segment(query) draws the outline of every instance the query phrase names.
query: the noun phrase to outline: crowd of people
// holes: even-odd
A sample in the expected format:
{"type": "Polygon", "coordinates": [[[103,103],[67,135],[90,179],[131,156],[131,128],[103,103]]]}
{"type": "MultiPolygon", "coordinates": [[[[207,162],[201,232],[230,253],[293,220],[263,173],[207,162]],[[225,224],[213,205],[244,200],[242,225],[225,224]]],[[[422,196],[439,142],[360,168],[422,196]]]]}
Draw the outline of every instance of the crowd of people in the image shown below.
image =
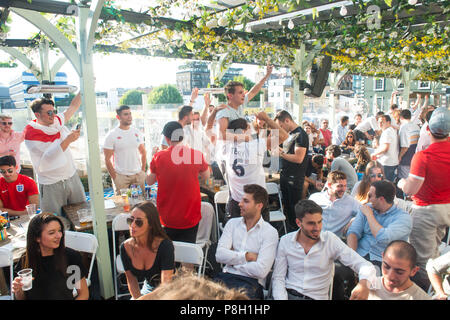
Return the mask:
{"type": "MultiPolygon", "coordinates": [[[[244,115],[245,104],[256,96],[272,72],[272,66],[267,66],[266,74],[248,93],[241,82],[231,81],[225,86],[226,103],[213,106],[209,94],[204,95],[204,109],[196,113],[192,106],[198,96],[198,89],[192,92],[190,105],[180,107],[177,120],[164,124],[160,146],[155,146],[149,162],[142,133],[132,125],[131,107],[121,106],[116,110],[118,125],[107,134],[103,147],[106,166],[117,194],[134,184],[145,190],[145,185],[158,185],[156,203],[145,201],[133,207],[128,220],[130,237],[121,244],[120,251],[131,299],[155,299],[170,288],[176,270],[173,241],[195,243],[201,216],[200,184],[212,175],[224,179],[229,194],[224,225],[214,256],[223,267],[208,280],[221,285],[224,291],[220,294],[238,299],[291,299],[295,300],[338,299],[432,299],[426,292],[432,284],[438,299],[446,299],[449,293],[440,275],[449,263],[449,254],[440,257],[439,247],[450,224],[450,186],[446,181],[450,167],[450,111],[443,107],[435,108],[419,98],[410,108],[400,109],[393,102],[388,113],[380,111],[373,116],[356,115],[352,125],[348,116],[343,116],[336,128],[330,131],[328,119],[323,119],[318,129],[313,122],[303,121],[300,126],[286,110],[278,111],[273,118],[261,110],[251,123],[244,115]],[[270,220],[269,198],[264,167],[272,161],[279,161],[279,185],[288,233],[283,235],[270,220]]],[[[20,277],[15,277],[12,289],[18,299],[87,299],[86,275],[78,253],[64,247],[64,227],[58,217],[64,205],[86,201],[86,197],[72,158],[69,146],[80,137],[80,126],[69,130],[65,125],[79,108],[81,101],[78,94],[63,114],[57,114],[51,99],[36,99],[31,106],[35,117],[20,134],[11,130],[12,118],[1,115],[0,208],[12,216],[26,213],[25,206],[30,203],[38,204],[42,212],[31,220],[28,232],[26,253],[20,261],[20,268],[32,268],[35,280],[32,291],[23,291],[20,277]],[[38,182],[20,174],[19,149],[23,140],[29,151],[38,182]],[[64,281],[68,276],[67,267],[72,264],[80,266],[81,274],[74,293],[65,287],[64,281]]]]}

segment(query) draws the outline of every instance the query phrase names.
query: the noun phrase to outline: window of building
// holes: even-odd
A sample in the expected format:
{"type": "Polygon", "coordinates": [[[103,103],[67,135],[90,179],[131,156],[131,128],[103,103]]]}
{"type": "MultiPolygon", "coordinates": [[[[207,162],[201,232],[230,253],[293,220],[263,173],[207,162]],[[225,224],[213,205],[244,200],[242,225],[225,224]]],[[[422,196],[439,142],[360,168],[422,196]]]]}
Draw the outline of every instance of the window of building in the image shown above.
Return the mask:
{"type": "Polygon", "coordinates": [[[418,86],[419,89],[431,89],[430,81],[419,81],[418,86]]]}
{"type": "Polygon", "coordinates": [[[374,78],[374,90],[377,91],[384,91],[384,79],[382,79],[374,78]]]}

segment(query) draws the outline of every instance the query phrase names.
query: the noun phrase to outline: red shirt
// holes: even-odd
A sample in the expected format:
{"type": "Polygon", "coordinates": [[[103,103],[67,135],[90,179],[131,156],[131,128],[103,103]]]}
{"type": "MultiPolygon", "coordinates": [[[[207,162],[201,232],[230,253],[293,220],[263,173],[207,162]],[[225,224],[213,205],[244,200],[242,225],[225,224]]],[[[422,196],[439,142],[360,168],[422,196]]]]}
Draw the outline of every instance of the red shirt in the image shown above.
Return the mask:
{"type": "Polygon", "coordinates": [[[320,130],[323,136],[324,140],[323,146],[328,147],[331,143],[332,136],[332,132],[329,130],[328,129],[324,130],[320,128],[319,130],[320,130]]]}
{"type": "Polygon", "coordinates": [[[0,179],[0,198],[3,203],[3,207],[17,211],[21,211],[26,210],[25,206],[29,204],[28,197],[32,195],[39,194],[37,186],[34,180],[24,175],[18,174],[18,178],[15,182],[9,183],[2,176],[0,179]]]}
{"type": "Polygon", "coordinates": [[[178,145],[161,151],[155,154],[150,164],[150,171],[155,174],[158,182],[157,201],[157,207],[160,217],[161,223],[168,228],[179,229],[186,229],[191,228],[197,225],[201,218],[201,201],[199,179],[199,173],[207,170],[208,166],[201,152],[182,145],[178,145]]]}
{"type": "Polygon", "coordinates": [[[421,206],[425,206],[435,204],[446,204],[450,203],[450,185],[449,181],[450,165],[450,143],[448,140],[445,142],[433,143],[425,150],[417,152],[411,160],[410,175],[419,179],[424,180],[423,184],[419,191],[412,198],[415,204],[421,206]]]}

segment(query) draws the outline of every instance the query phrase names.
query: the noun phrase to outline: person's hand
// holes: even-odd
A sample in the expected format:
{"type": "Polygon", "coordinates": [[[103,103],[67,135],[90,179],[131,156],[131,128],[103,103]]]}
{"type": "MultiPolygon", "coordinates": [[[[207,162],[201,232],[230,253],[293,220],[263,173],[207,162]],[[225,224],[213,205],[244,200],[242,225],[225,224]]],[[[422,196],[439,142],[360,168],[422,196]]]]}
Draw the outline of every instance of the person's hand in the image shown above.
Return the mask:
{"type": "Polygon", "coordinates": [[[247,252],[246,252],[245,256],[247,261],[249,262],[253,261],[257,261],[258,255],[257,253],[247,252]]]}
{"type": "Polygon", "coordinates": [[[20,292],[22,292],[23,285],[21,277],[17,277],[13,280],[12,287],[12,292],[16,294],[20,292]]]}
{"type": "Polygon", "coordinates": [[[198,96],[198,91],[200,90],[196,87],[192,90],[190,102],[194,103],[198,96]]]}
{"type": "Polygon", "coordinates": [[[271,74],[273,70],[273,65],[270,64],[270,62],[268,62],[266,68],[266,77],[269,77],[271,74]]]}
{"type": "Polygon", "coordinates": [[[441,293],[437,293],[433,296],[433,300],[447,300],[448,298],[448,296],[443,292],[439,292],[441,293]]]}
{"type": "Polygon", "coordinates": [[[321,190],[323,189],[324,185],[322,182],[318,181],[316,181],[315,184],[316,189],[321,190]]]}
{"type": "Polygon", "coordinates": [[[405,184],[406,180],[403,178],[399,180],[397,184],[398,188],[402,190],[403,190],[403,188],[405,184]]]}
{"type": "Polygon", "coordinates": [[[365,215],[363,216],[370,217],[368,216],[373,215],[373,212],[371,208],[367,205],[363,205],[362,207],[361,205],[361,212],[365,215]]]}
{"type": "Polygon", "coordinates": [[[350,300],[367,300],[369,295],[369,289],[367,286],[363,285],[360,283],[357,284],[357,285],[352,291],[351,295],[350,300]]]}
{"type": "Polygon", "coordinates": [[[208,108],[211,104],[210,93],[205,93],[204,96],[205,107],[208,108]]]}
{"type": "Polygon", "coordinates": [[[66,139],[68,139],[70,142],[71,143],[75,141],[79,138],[80,134],[80,129],[76,130],[72,130],[72,132],[68,135],[66,139]]]}

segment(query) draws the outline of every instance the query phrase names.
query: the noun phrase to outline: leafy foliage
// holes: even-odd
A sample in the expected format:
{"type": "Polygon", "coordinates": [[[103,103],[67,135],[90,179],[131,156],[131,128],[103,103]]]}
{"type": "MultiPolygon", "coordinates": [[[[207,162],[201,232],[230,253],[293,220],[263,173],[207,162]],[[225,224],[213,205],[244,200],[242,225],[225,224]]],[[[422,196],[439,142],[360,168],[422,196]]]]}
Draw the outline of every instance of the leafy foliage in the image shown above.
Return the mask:
{"type": "Polygon", "coordinates": [[[177,87],[173,85],[169,84],[165,84],[160,86],[153,89],[149,95],[148,100],[148,104],[179,104],[183,103],[183,99],[177,87]]]}
{"type": "Polygon", "coordinates": [[[119,102],[120,104],[125,105],[142,105],[142,96],[144,93],[144,92],[137,90],[129,90],[123,95],[119,102]]]}

